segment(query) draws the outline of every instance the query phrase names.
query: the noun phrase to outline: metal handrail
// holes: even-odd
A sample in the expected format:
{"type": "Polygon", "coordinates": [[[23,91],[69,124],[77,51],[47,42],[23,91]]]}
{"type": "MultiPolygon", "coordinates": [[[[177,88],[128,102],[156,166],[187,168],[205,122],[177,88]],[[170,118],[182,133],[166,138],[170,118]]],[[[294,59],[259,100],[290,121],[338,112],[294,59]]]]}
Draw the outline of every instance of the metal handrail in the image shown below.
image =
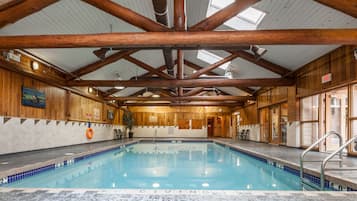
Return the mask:
{"type": "MultiPolygon", "coordinates": [[[[314,143],[305,150],[300,156],[300,178],[303,182],[303,164],[305,155],[309,152],[316,146],[328,137],[332,135],[334,135],[338,136],[339,140],[339,147],[343,146],[342,145],[342,136],[338,133],[334,131],[330,131],[320,138],[314,143]]],[[[339,161],[339,165],[341,168],[342,164],[342,151],[340,151],[340,155],[339,156],[341,161],[339,161]]]]}
{"type": "MultiPolygon", "coordinates": [[[[324,187],[325,175],[325,170],[327,162],[329,162],[329,160],[333,158],[336,154],[340,152],[340,156],[342,152],[344,148],[345,148],[357,139],[357,135],[356,135],[353,137],[345,143],[338,148],[337,150],[332,153],[322,161],[321,165],[320,186],[320,187],[323,191],[324,187]]],[[[349,169],[342,169],[345,170],[357,170],[356,168],[351,168],[349,169]]],[[[340,168],[342,167],[340,162],[340,168]]]]}

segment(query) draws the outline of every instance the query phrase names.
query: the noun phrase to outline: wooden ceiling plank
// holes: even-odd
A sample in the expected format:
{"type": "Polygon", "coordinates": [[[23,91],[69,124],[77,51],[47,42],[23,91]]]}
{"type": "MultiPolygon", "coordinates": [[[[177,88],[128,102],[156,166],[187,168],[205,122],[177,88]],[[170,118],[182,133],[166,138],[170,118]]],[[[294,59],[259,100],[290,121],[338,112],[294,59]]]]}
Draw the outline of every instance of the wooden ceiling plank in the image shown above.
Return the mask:
{"type": "Polygon", "coordinates": [[[215,29],[221,25],[228,20],[237,15],[244,10],[251,6],[260,1],[261,0],[236,0],[236,1],[224,8],[209,17],[194,25],[189,28],[189,31],[210,31],[215,29]]]}
{"type": "Polygon", "coordinates": [[[132,63],[137,65],[137,66],[155,74],[162,78],[167,79],[175,79],[175,78],[159,70],[154,68],[147,64],[131,56],[128,55],[124,57],[126,60],[131,62],[132,63]]]}
{"type": "Polygon", "coordinates": [[[355,18],[357,18],[357,1],[351,0],[314,0],[317,2],[326,6],[330,7],[334,9],[342,12],[355,18]]]}
{"type": "MultiPolygon", "coordinates": [[[[57,2],[59,0],[28,0],[21,2],[17,2],[17,4],[13,4],[12,6],[8,7],[0,12],[0,28],[2,28],[9,24],[17,22],[17,21],[37,12],[51,5],[52,4],[57,2]]],[[[16,3],[15,0],[14,3],[16,3]]]]}
{"type": "Polygon", "coordinates": [[[187,79],[193,79],[198,78],[202,75],[212,71],[213,70],[224,64],[233,60],[239,56],[235,53],[231,55],[205,68],[198,70],[194,73],[187,77],[187,79]]]}
{"type": "Polygon", "coordinates": [[[260,78],[258,79],[200,79],[168,80],[151,79],[147,80],[76,80],[68,81],[67,84],[69,86],[85,86],[108,87],[122,86],[127,87],[209,87],[240,86],[245,86],[243,87],[251,86],[265,86],[263,87],[272,86],[290,86],[294,84],[294,80],[285,78],[260,78]]]}
{"type": "Polygon", "coordinates": [[[170,29],[169,28],[150,19],[133,11],[110,0],[81,0],[101,10],[121,19],[122,20],[130,24],[140,28],[146,31],[170,31],[170,29]]]}
{"type": "Polygon", "coordinates": [[[69,48],[92,47],[119,47],[126,48],[130,47],[134,48],[147,47],[185,47],[189,46],[193,47],[206,46],[227,46],[227,50],[231,46],[252,44],[263,45],[292,45],[296,44],[315,45],[326,45],[330,44],[351,45],[357,44],[357,29],[296,29],[292,30],[270,30],[248,31],[220,31],[190,32],[144,32],[122,33],[91,34],[59,35],[42,35],[8,36],[0,36],[0,49],[31,48],[69,48]]]}
{"type": "Polygon", "coordinates": [[[122,51],[115,53],[112,55],[108,57],[103,60],[100,60],[85,66],[78,69],[72,72],[72,73],[71,77],[66,78],[69,80],[72,80],[95,71],[107,65],[115,62],[119,60],[124,58],[124,57],[134,53],[138,50],[131,50],[129,51],[122,51]]]}

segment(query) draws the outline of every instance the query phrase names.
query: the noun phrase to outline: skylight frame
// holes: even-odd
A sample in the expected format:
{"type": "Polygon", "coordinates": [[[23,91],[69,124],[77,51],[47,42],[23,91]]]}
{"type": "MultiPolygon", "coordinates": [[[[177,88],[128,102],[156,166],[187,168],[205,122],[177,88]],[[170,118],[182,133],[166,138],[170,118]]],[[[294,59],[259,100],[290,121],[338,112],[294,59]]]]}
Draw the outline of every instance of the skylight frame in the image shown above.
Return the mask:
{"type": "MultiPolygon", "coordinates": [[[[221,57],[217,55],[206,50],[198,50],[197,54],[197,58],[200,60],[205,62],[211,65],[212,64],[213,64],[224,59],[224,58],[221,57]]],[[[218,67],[219,68],[226,71],[230,65],[231,63],[231,61],[230,61],[223,64],[218,67]]]]}

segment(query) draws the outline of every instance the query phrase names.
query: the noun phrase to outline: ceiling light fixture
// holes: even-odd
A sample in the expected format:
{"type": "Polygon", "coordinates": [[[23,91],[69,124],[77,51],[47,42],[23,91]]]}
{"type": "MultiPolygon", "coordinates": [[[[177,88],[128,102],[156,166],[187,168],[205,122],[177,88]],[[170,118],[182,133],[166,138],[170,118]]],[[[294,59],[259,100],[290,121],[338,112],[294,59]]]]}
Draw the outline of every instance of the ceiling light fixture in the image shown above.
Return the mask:
{"type": "Polygon", "coordinates": [[[93,93],[93,87],[88,87],[88,91],[89,93],[93,93]]]}
{"type": "MultiPolygon", "coordinates": [[[[115,86],[114,88],[120,90],[122,90],[126,87],[122,86],[115,86]]],[[[121,81],[122,79],[119,73],[116,73],[117,79],[117,80],[121,81]]]]}
{"type": "Polygon", "coordinates": [[[35,61],[31,61],[31,66],[32,70],[36,70],[35,71],[39,69],[39,63],[35,61]]]}
{"type": "Polygon", "coordinates": [[[157,94],[153,94],[152,97],[155,98],[160,98],[160,95],[157,94]]]}

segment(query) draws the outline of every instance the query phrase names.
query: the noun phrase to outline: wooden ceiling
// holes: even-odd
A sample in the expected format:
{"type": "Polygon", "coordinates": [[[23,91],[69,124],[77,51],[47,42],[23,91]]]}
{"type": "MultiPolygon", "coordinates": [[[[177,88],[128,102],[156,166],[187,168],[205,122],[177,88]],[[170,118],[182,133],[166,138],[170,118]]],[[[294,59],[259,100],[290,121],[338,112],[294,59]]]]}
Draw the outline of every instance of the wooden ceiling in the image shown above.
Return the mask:
{"type": "MultiPolygon", "coordinates": [[[[252,50],[253,45],[305,45],[309,44],[316,45],[334,44],[338,45],[357,44],[357,29],[299,29],[240,31],[216,31],[218,27],[244,10],[261,1],[259,0],[237,0],[214,14],[189,27],[187,25],[186,0],[174,0],[173,27],[169,27],[169,23],[167,0],[152,0],[155,13],[156,21],[149,18],[113,1],[107,0],[81,0],[88,4],[144,31],[140,32],[85,34],[32,35],[22,36],[0,36],[0,49],[57,48],[81,48],[85,47],[98,48],[94,53],[99,59],[76,70],[65,74],[65,80],[61,85],[68,87],[86,86],[91,87],[112,87],[103,93],[106,100],[116,100],[122,105],[209,105],[242,106],[245,101],[254,99],[253,96],[212,95],[208,96],[203,92],[205,87],[236,87],[252,95],[254,91],[251,87],[280,86],[289,86],[294,84],[294,79],[292,71],[285,67],[274,63],[258,56],[252,50]],[[203,77],[201,75],[218,76],[213,70],[237,57],[255,64],[280,76],[280,78],[234,79],[229,79],[221,77],[203,77]],[[134,64],[148,72],[137,76],[129,80],[96,80],[80,79],[84,76],[122,59],[134,64]],[[186,59],[183,50],[208,49],[223,50],[230,54],[221,60],[206,67],[202,67],[186,59]],[[111,95],[121,90],[113,88],[117,86],[153,88],[163,96],[159,98],[145,97],[135,97],[139,94],[127,97],[115,97],[111,95]],[[165,61],[165,65],[157,67],[148,64],[132,56],[136,52],[149,49],[162,49],[162,55],[165,61]],[[195,69],[194,73],[187,75],[183,74],[185,66],[195,69]],[[112,54],[106,57],[107,51],[117,50],[112,54]],[[192,87],[189,91],[183,89],[185,87],[192,87]],[[155,101],[165,101],[169,103],[159,102],[155,104],[155,101]]],[[[0,28],[16,22],[57,2],[56,0],[7,0],[0,4],[0,28]]],[[[336,9],[353,17],[357,17],[357,2],[345,0],[315,0],[322,5],[336,9]]]]}

